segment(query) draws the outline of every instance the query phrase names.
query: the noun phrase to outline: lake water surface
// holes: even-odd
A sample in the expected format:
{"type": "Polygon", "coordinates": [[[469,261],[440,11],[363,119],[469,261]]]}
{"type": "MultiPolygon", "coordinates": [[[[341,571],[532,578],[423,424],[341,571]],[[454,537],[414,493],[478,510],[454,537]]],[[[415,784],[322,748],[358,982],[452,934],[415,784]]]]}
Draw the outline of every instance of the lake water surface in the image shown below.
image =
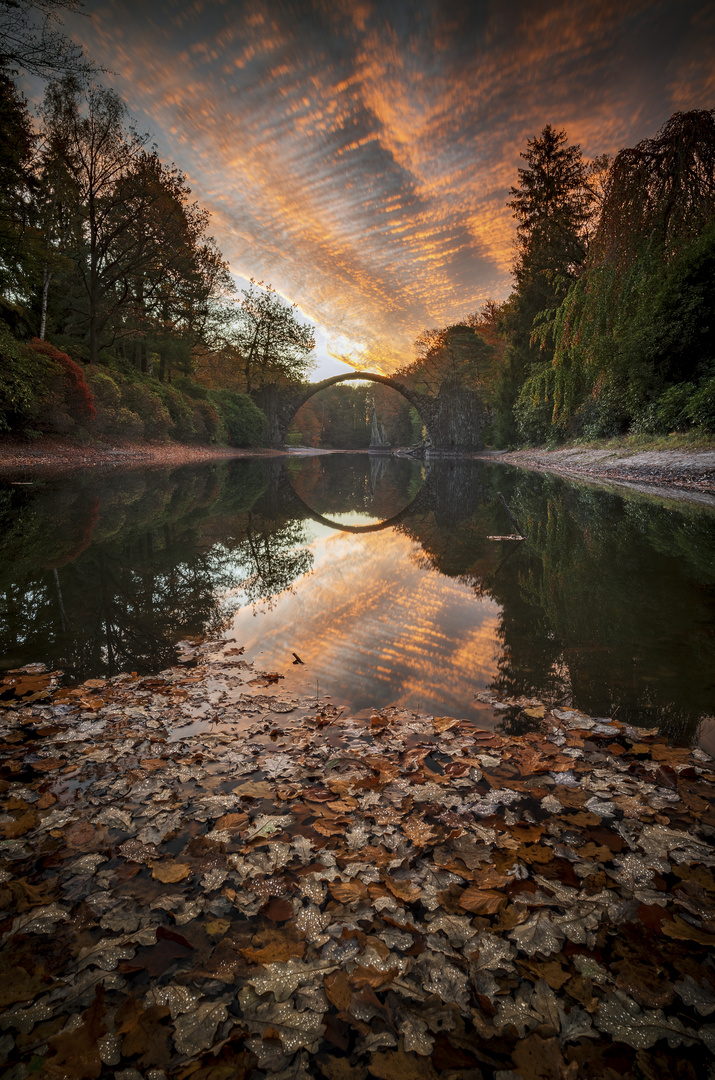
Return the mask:
{"type": "Polygon", "coordinates": [[[209,632],[233,639],[262,670],[281,673],[286,693],[318,691],[353,710],[396,704],[433,714],[477,718],[482,708],[473,695],[488,688],[502,695],[526,695],[660,729],[675,741],[689,742],[715,710],[715,510],[633,493],[618,494],[547,475],[479,461],[423,463],[361,454],[228,461],[193,467],[86,473],[19,486],[4,482],[0,488],[3,552],[0,558],[0,653],[4,669],[40,661],[74,681],[124,671],[153,672],[175,663],[177,640],[209,632]],[[514,532],[498,492],[502,492],[527,541],[488,539],[514,532]]]}

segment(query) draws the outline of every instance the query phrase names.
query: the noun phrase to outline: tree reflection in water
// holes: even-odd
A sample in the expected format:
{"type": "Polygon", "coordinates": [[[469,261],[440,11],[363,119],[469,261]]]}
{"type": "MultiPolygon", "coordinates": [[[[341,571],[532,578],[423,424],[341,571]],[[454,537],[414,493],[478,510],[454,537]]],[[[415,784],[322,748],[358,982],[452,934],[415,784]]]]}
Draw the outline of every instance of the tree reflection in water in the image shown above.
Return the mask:
{"type": "Polygon", "coordinates": [[[469,585],[476,598],[489,597],[500,606],[498,672],[492,688],[505,695],[525,695],[574,704],[590,712],[642,724],[658,723],[671,738],[688,739],[701,716],[713,713],[715,657],[715,515],[710,508],[664,504],[659,498],[609,491],[477,461],[422,464],[365,456],[231,462],[188,468],[76,476],[23,487],[5,485],[0,490],[4,556],[0,569],[0,644],[6,668],[40,660],[78,679],[122,671],[155,672],[175,661],[174,643],[183,637],[217,629],[235,605],[268,605],[313,567],[304,504],[323,517],[348,513],[388,519],[399,512],[398,529],[413,541],[417,564],[469,585]],[[492,542],[486,536],[512,531],[497,492],[501,491],[529,539],[525,543],[492,542]]]}

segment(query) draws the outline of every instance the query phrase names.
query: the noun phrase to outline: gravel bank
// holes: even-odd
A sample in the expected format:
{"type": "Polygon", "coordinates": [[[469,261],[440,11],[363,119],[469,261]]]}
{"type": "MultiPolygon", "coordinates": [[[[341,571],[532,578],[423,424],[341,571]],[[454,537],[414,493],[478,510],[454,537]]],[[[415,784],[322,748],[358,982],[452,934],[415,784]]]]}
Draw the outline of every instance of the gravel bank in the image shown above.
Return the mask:
{"type": "Polygon", "coordinates": [[[524,467],[628,484],[632,486],[646,485],[650,487],[685,490],[691,493],[715,497],[715,449],[695,450],[668,450],[632,451],[622,448],[566,448],[557,450],[523,450],[507,452],[490,452],[482,456],[524,467]]]}

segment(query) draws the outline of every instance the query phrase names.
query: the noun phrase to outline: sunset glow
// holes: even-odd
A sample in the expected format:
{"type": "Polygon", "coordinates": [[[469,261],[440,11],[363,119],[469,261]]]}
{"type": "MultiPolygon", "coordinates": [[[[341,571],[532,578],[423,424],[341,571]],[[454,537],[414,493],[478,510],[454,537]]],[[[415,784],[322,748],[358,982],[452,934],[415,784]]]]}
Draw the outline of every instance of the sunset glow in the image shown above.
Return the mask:
{"type": "Polygon", "coordinates": [[[655,131],[675,109],[712,107],[715,98],[713,10],[701,3],[600,2],[398,4],[365,2],[307,3],[149,2],[115,0],[90,6],[91,19],[75,18],[69,25],[126,99],[140,126],[152,130],[163,153],[187,172],[197,198],[211,210],[215,235],[235,274],[269,280],[320,326],[322,358],[335,357],[355,366],[388,371],[412,357],[412,341],[422,328],[451,322],[510,292],[513,222],[505,203],[527,140],[549,123],[566,130],[587,156],[614,152],[655,131]]]}
{"type": "Polygon", "coordinates": [[[474,591],[465,584],[418,565],[419,546],[395,531],[355,536],[337,533],[326,535],[320,526],[313,547],[314,556],[313,573],[301,579],[269,605],[242,608],[234,618],[230,634],[260,669],[280,672],[286,678],[279,688],[288,692],[314,693],[317,679],[322,693],[351,703],[353,708],[399,704],[409,708],[461,709],[462,716],[474,692],[485,687],[494,676],[500,647],[496,637],[500,607],[487,597],[475,603],[474,591]],[[294,649],[305,663],[301,668],[292,664],[294,649]]]}

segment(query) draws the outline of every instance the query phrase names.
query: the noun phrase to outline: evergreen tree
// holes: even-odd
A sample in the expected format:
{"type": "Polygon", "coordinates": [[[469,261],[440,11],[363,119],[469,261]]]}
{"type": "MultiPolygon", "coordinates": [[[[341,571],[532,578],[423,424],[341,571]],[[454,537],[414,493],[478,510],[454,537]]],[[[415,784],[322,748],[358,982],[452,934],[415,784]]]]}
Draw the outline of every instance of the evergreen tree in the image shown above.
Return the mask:
{"type": "Polygon", "coordinates": [[[549,318],[565,296],[571,282],[578,277],[587,253],[588,238],[597,196],[579,145],[568,146],[566,133],[547,125],[540,135],[528,140],[526,150],[521,154],[527,166],[518,170],[519,184],[509,190],[513,198],[507,203],[517,221],[516,254],[513,270],[516,290],[502,313],[509,344],[496,392],[497,420],[497,441],[503,445],[515,442],[518,436],[513,410],[521,387],[532,365],[548,362],[553,352],[553,344],[543,332],[538,340],[534,339],[535,323],[549,318]]]}
{"type": "Polygon", "coordinates": [[[32,231],[31,213],[34,182],[32,170],[35,140],[31,119],[25,102],[13,82],[7,75],[0,72],[0,289],[5,317],[10,316],[10,312],[25,300],[33,268],[32,231]]]}

